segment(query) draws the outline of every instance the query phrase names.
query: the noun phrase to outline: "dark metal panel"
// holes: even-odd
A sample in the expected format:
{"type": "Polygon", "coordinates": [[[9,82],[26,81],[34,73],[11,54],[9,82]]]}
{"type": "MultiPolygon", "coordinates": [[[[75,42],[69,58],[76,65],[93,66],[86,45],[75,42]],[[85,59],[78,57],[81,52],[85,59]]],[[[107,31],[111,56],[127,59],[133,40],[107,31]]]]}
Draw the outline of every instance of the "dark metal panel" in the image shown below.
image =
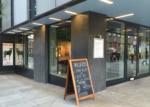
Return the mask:
{"type": "Polygon", "coordinates": [[[65,87],[65,84],[66,80],[67,79],[56,76],[52,75],[48,75],[49,77],[48,82],[52,84],[54,84],[60,86],[65,87]]]}
{"type": "Polygon", "coordinates": [[[24,76],[28,78],[33,79],[33,70],[31,69],[25,68],[21,66],[15,66],[15,73],[19,74],[20,75],[24,76]]]}

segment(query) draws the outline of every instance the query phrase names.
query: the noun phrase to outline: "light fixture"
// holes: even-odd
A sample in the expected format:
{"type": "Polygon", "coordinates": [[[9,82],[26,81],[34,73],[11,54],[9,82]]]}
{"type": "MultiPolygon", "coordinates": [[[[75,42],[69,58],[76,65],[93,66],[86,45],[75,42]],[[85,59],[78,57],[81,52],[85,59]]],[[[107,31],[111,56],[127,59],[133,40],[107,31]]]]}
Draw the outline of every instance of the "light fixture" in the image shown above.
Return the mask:
{"type": "Polygon", "coordinates": [[[18,28],[21,30],[28,30],[30,29],[24,28],[18,28]]]}
{"type": "Polygon", "coordinates": [[[60,26],[55,25],[51,25],[51,27],[52,27],[56,28],[60,26]]]}
{"type": "Polygon", "coordinates": [[[70,14],[76,15],[77,13],[72,11],[66,10],[63,12],[70,14]]]}
{"type": "Polygon", "coordinates": [[[36,25],[40,25],[39,26],[44,24],[33,22],[32,24],[36,25]]]}
{"type": "Polygon", "coordinates": [[[115,3],[109,0],[100,0],[100,1],[108,4],[112,4],[115,3]]]}
{"type": "Polygon", "coordinates": [[[71,21],[70,20],[66,20],[66,22],[71,23],[71,21]]]}
{"type": "Polygon", "coordinates": [[[147,32],[150,32],[150,30],[147,30],[147,32]]]}
{"type": "Polygon", "coordinates": [[[114,20],[114,18],[107,18],[106,21],[110,21],[114,20]]]}
{"type": "Polygon", "coordinates": [[[17,30],[11,30],[14,32],[21,32],[23,31],[17,30]]]}
{"type": "Polygon", "coordinates": [[[130,14],[121,15],[114,18],[118,19],[127,17],[132,16],[135,14],[133,13],[128,13],[130,14]]]}
{"type": "Polygon", "coordinates": [[[34,37],[34,35],[32,34],[28,36],[29,39],[33,39],[34,37]]]}
{"type": "Polygon", "coordinates": [[[15,34],[15,32],[9,31],[5,33],[14,34],[15,34]]]}
{"type": "Polygon", "coordinates": [[[49,18],[49,19],[57,21],[61,21],[61,19],[52,17],[49,18]]]}
{"type": "Polygon", "coordinates": [[[144,36],[143,33],[139,33],[139,36],[144,36]]]}
{"type": "Polygon", "coordinates": [[[33,33],[35,32],[29,31],[26,33],[33,33]]]}
{"type": "Polygon", "coordinates": [[[132,31],[132,29],[127,29],[127,33],[128,32],[132,31]]]}

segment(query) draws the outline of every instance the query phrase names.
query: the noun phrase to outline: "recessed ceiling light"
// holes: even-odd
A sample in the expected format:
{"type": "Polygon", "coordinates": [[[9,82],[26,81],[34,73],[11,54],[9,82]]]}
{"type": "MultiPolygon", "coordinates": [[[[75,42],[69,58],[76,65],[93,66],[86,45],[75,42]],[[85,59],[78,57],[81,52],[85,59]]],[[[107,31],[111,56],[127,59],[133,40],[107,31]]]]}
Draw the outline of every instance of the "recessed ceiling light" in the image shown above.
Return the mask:
{"type": "Polygon", "coordinates": [[[49,19],[57,21],[61,21],[61,19],[52,17],[49,18],[49,19]]]}
{"type": "Polygon", "coordinates": [[[114,18],[107,18],[106,21],[110,21],[114,20],[114,18]]]}
{"type": "Polygon", "coordinates": [[[21,32],[23,31],[17,30],[11,30],[14,32],[21,32]]]}
{"type": "Polygon", "coordinates": [[[139,36],[144,36],[143,33],[139,33],[139,36]]]}
{"type": "Polygon", "coordinates": [[[33,39],[34,37],[34,35],[32,34],[28,36],[29,39],[33,39]]]}
{"type": "Polygon", "coordinates": [[[147,32],[150,32],[150,30],[147,30],[147,32]]]}
{"type": "Polygon", "coordinates": [[[71,21],[70,20],[66,20],[66,22],[71,23],[71,21]]]}
{"type": "Polygon", "coordinates": [[[127,32],[132,31],[132,29],[127,29],[127,32]]]}
{"type": "Polygon", "coordinates": [[[15,34],[15,32],[7,31],[9,32],[5,32],[11,34],[15,34]]]}
{"type": "Polygon", "coordinates": [[[77,13],[72,11],[66,10],[63,12],[70,14],[76,15],[77,13]]]}
{"type": "Polygon", "coordinates": [[[132,16],[135,14],[133,13],[128,13],[130,14],[121,15],[114,18],[118,19],[127,17],[132,16]]]}
{"type": "Polygon", "coordinates": [[[38,23],[33,22],[32,24],[36,25],[40,25],[39,26],[44,24],[38,23]]]}
{"type": "Polygon", "coordinates": [[[18,28],[21,30],[28,30],[30,29],[24,28],[18,28]]]}
{"type": "Polygon", "coordinates": [[[29,31],[26,33],[33,33],[35,32],[29,31]]]}
{"type": "Polygon", "coordinates": [[[112,4],[115,3],[109,0],[100,0],[100,1],[108,4],[112,4]]]}
{"type": "Polygon", "coordinates": [[[60,26],[55,25],[51,25],[51,27],[55,27],[56,28],[60,26]]]}

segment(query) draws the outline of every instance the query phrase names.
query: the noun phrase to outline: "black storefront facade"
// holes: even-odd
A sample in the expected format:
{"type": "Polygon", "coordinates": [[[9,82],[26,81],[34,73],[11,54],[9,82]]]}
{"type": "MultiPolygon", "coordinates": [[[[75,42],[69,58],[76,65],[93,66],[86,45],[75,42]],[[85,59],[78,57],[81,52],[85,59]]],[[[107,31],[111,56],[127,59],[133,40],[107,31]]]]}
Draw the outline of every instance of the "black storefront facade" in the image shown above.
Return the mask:
{"type": "Polygon", "coordinates": [[[93,81],[94,88],[96,92],[104,90],[107,86],[134,79],[142,77],[149,76],[149,41],[150,43],[149,34],[149,27],[144,26],[119,20],[110,20],[106,15],[94,12],[89,11],[82,14],[76,15],[66,20],[70,22],[61,21],[53,24],[39,26],[33,29],[31,33],[26,34],[26,32],[22,33],[19,33],[12,35],[1,34],[1,53],[3,56],[3,43],[13,43],[13,66],[3,66],[3,57],[1,57],[1,70],[6,72],[11,70],[18,74],[28,77],[40,82],[45,83],[50,83],[62,86],[66,85],[65,84],[65,79],[67,63],[67,59],[80,58],[87,58],[89,63],[91,73],[93,81]],[[99,38],[99,34],[103,40],[104,38],[104,58],[93,58],[93,54],[94,38],[99,38]],[[20,56],[18,57],[16,48],[18,46],[22,46],[23,53],[22,60],[23,58],[22,64],[18,65],[16,63],[17,57],[20,58],[20,56]],[[64,35],[69,37],[59,37],[64,35]],[[30,36],[34,34],[34,38],[30,36]]]}

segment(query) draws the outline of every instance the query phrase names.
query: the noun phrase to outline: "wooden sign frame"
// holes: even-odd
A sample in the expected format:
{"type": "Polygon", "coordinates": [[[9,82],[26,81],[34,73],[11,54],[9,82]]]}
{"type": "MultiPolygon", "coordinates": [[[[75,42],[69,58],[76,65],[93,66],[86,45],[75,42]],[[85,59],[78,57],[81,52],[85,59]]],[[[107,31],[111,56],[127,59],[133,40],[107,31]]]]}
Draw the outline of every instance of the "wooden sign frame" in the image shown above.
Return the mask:
{"type": "Polygon", "coordinates": [[[71,94],[75,94],[76,102],[77,105],[79,105],[79,101],[82,100],[89,98],[93,98],[95,100],[94,88],[93,87],[92,79],[90,71],[88,62],[87,58],[84,58],[80,59],[72,59],[68,60],[69,62],[67,72],[66,82],[65,89],[64,99],[66,99],[66,96],[71,94]],[[82,62],[80,61],[85,61],[87,65],[89,80],[90,78],[90,84],[92,92],[92,93],[85,96],[83,96],[79,98],[78,93],[78,91],[76,86],[77,84],[76,83],[73,67],[72,62],[82,62]],[[70,93],[68,93],[69,82],[69,78],[71,78],[72,79],[73,89],[74,92],[70,93]]]}

